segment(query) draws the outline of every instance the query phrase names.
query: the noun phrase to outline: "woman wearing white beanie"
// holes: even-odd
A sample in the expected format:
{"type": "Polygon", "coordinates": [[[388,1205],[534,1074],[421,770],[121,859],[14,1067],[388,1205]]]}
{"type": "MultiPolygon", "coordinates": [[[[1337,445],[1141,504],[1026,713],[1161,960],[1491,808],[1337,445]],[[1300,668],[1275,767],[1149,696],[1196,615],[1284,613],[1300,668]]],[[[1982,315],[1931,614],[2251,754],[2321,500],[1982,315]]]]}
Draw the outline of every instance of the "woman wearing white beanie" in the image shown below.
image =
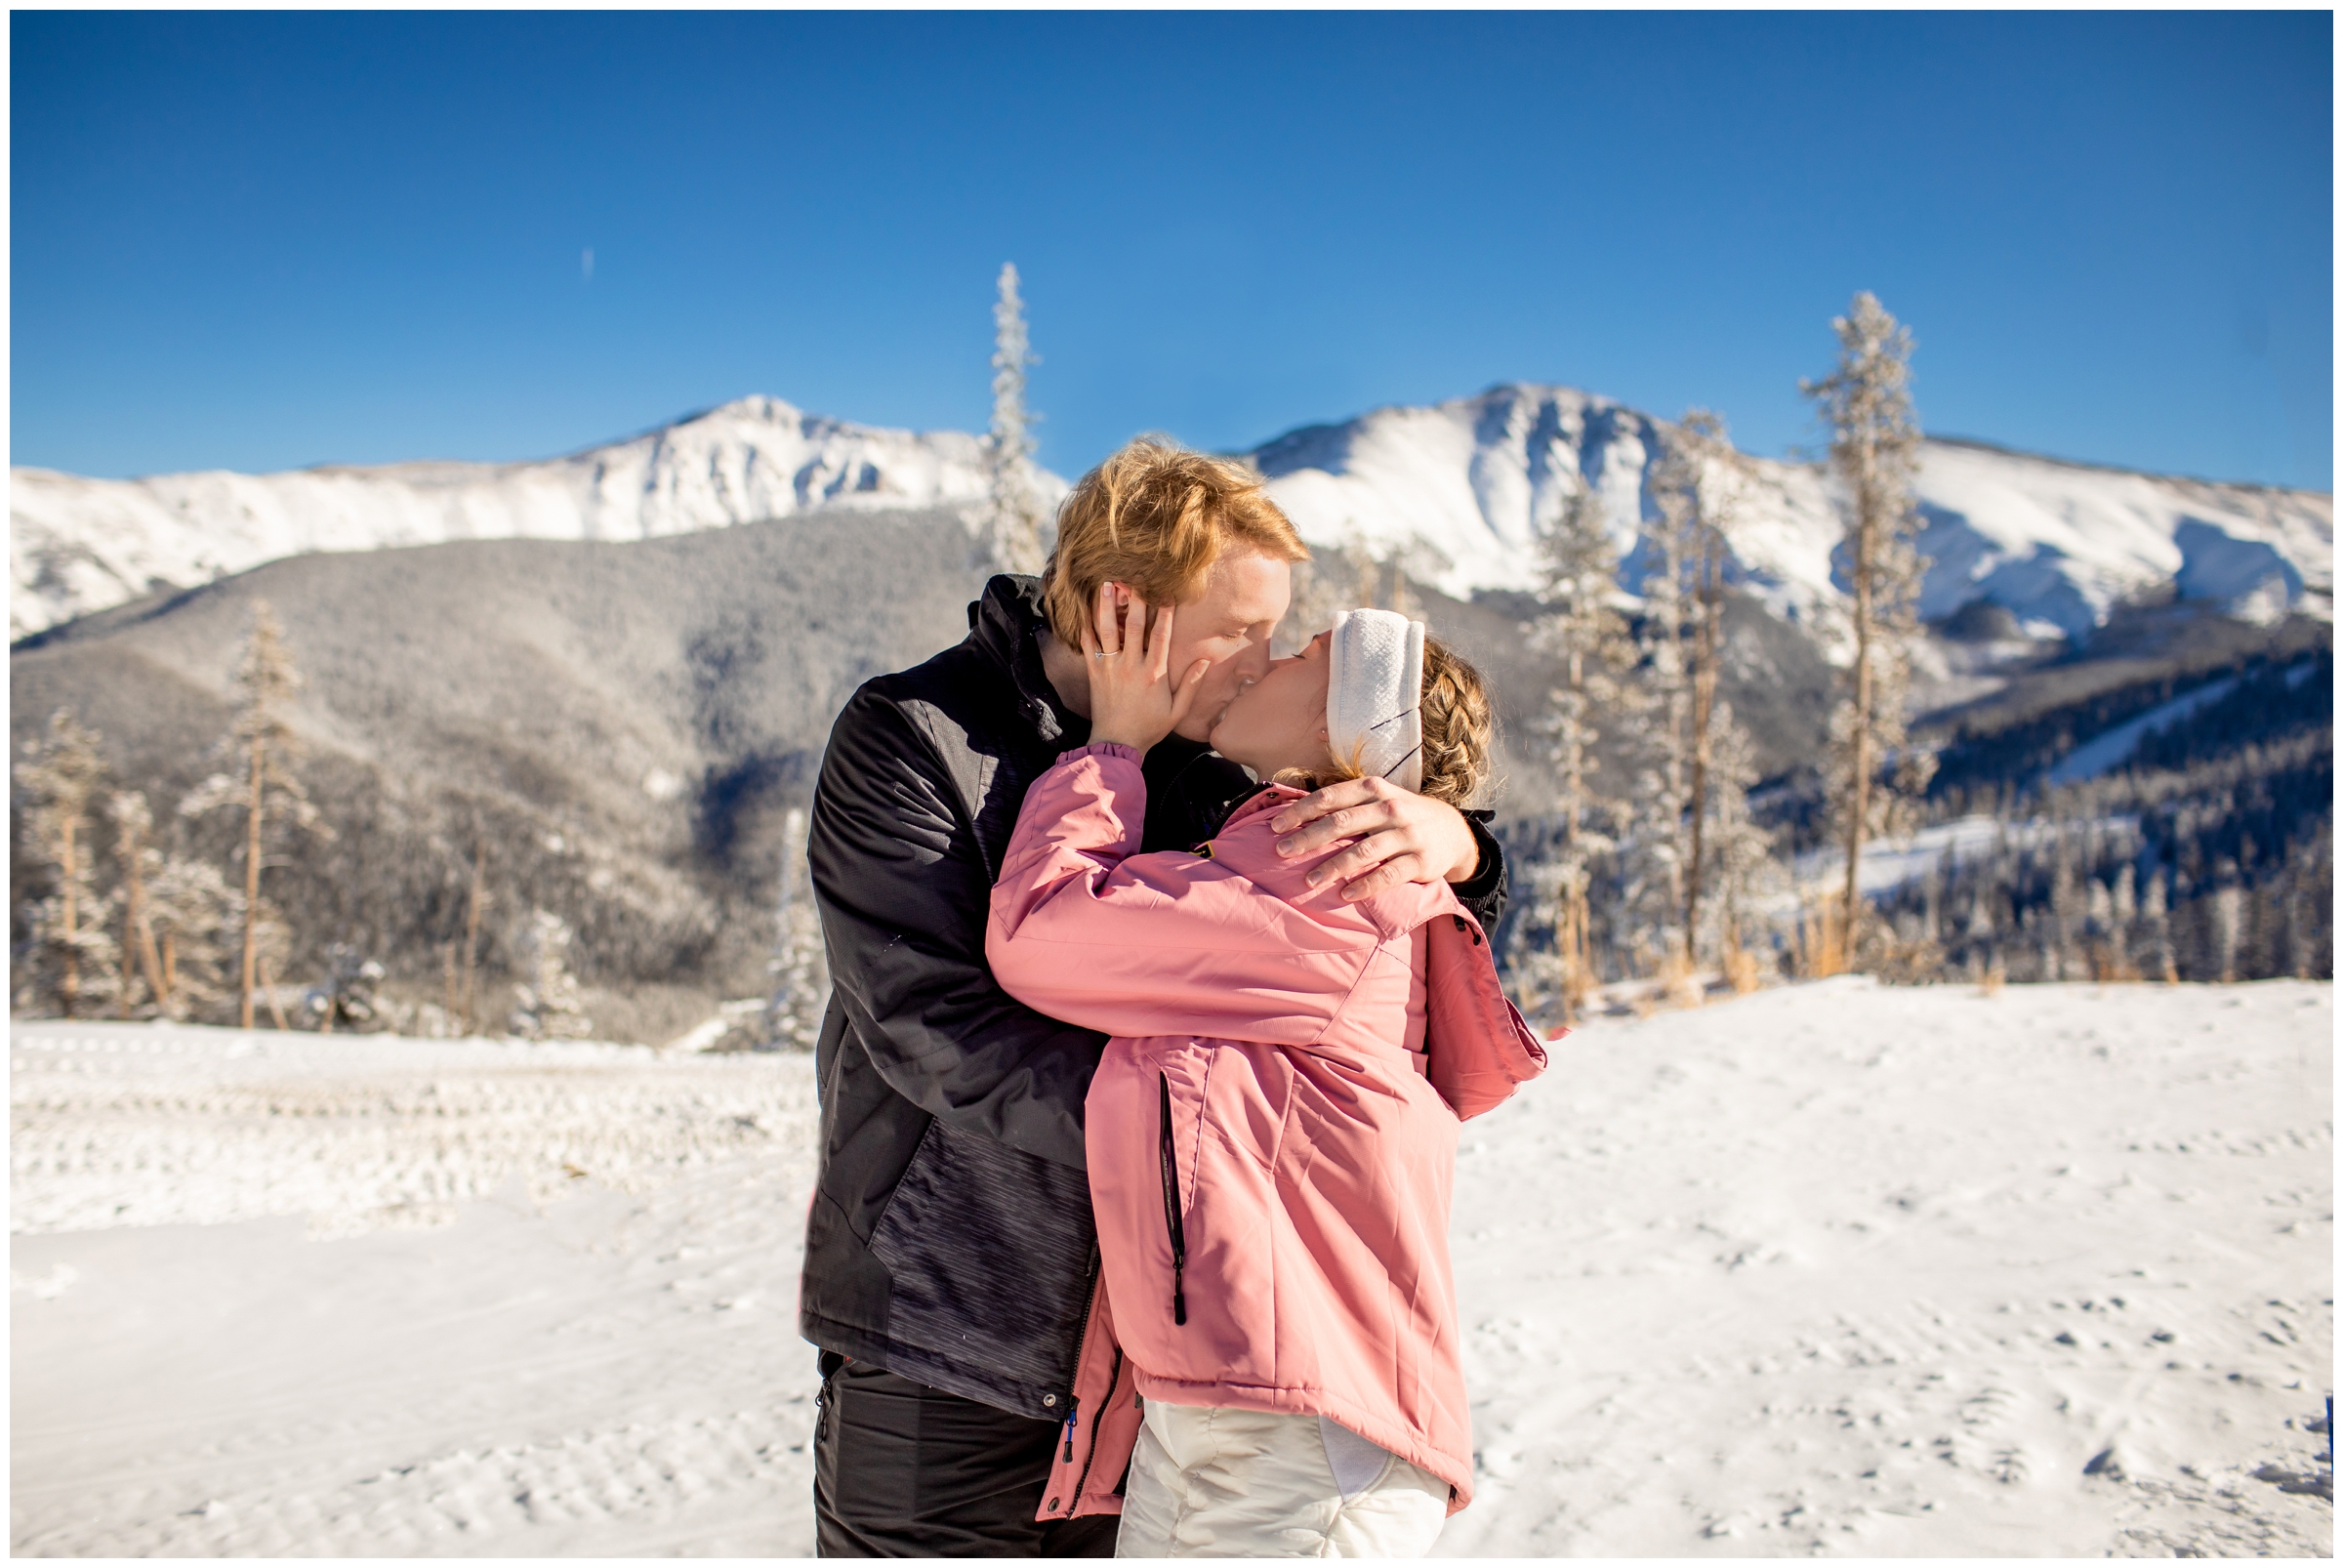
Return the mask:
{"type": "Polygon", "coordinates": [[[1444,884],[1407,884],[1351,903],[1308,874],[1344,844],[1282,859],[1270,822],[1282,805],[1337,779],[1370,776],[1462,806],[1488,776],[1489,705],[1476,673],[1402,615],[1354,609],[1231,702],[1210,739],[1265,784],[1198,853],[1135,853],[1146,809],[1141,755],[1171,730],[1191,698],[1167,673],[1170,610],[1143,639],[1142,605],[1124,623],[1103,599],[1091,658],[1092,743],[1069,752],[1029,790],[992,899],[986,955],[1002,987],[1038,1011],[1110,1035],[1088,1096],[1085,1135],[1102,1274],[1044,1518],[1121,1511],[1118,1556],[1421,1556],[1472,1492],[1472,1448],[1446,1239],[1458,1120],[1491,1109],[1544,1065],[1544,1052],[1501,994],[1484,934],[1444,884]]]}
{"type": "Polygon", "coordinates": [[[1327,712],[1330,753],[1362,776],[1382,777],[1413,793],[1421,791],[1421,699],[1425,640],[1424,625],[1388,610],[1355,609],[1338,613],[1329,634],[1327,712]]]}

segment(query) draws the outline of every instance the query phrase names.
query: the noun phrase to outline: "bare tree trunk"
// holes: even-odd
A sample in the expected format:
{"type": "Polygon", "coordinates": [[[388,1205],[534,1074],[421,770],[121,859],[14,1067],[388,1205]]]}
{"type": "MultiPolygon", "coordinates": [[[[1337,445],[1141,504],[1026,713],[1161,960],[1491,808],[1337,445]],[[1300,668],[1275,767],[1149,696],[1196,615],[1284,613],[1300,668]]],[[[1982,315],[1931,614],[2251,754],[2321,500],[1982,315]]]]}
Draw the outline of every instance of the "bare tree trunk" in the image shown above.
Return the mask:
{"type": "Polygon", "coordinates": [[[1865,837],[1876,827],[1893,828],[1902,801],[1924,790],[1934,771],[1934,756],[1909,746],[1903,710],[1910,691],[1910,660],[1923,565],[1913,548],[1917,522],[1911,492],[1918,458],[1919,427],[1909,398],[1910,335],[1868,290],[1855,296],[1849,312],[1831,323],[1841,345],[1838,368],[1825,381],[1800,383],[1803,392],[1819,399],[1832,434],[1830,465],[1845,485],[1849,504],[1847,532],[1854,649],[1850,699],[1834,720],[1845,719],[1833,766],[1845,768],[1840,799],[1845,860],[1840,897],[1845,948],[1850,959],[1861,944],[1868,912],[1860,891],[1860,862],[1865,837]],[[1873,819],[1873,800],[1888,807],[1884,824],[1873,819]],[[1873,777],[1890,761],[1896,765],[1892,780],[1873,777]]]}
{"type": "MultiPolygon", "coordinates": [[[[265,963],[258,966],[261,981],[275,1027],[281,1031],[290,1029],[276,994],[276,989],[265,963]]],[[[248,992],[246,1000],[246,1010],[249,1016],[251,999],[248,992]]]]}
{"type": "MultiPolygon", "coordinates": [[[[144,846],[134,834],[129,840],[125,873],[127,906],[125,953],[135,951],[158,1012],[168,1013],[169,993],[148,909],[142,863],[144,846]]],[[[129,987],[124,983],[124,1009],[127,1016],[129,987]]]]}
{"type": "Polygon", "coordinates": [[[62,874],[62,928],[65,940],[61,980],[61,998],[62,1016],[73,1018],[78,1000],[81,980],[77,937],[78,903],[78,872],[77,818],[68,817],[62,826],[61,867],[62,874]]]}
{"type": "Polygon", "coordinates": [[[476,1008],[475,971],[477,936],[481,921],[485,849],[485,840],[479,837],[475,823],[475,854],[469,895],[462,965],[462,1032],[468,1036],[474,1031],[476,1008]]]}
{"type": "MultiPolygon", "coordinates": [[[[241,974],[240,1027],[253,1028],[258,949],[257,935],[264,807],[265,741],[256,733],[252,742],[245,882],[245,900],[241,974]]],[[[270,1008],[277,1008],[271,991],[270,1008]]],[[[278,1027],[284,1027],[279,1012],[278,1027]]]]}
{"type": "Polygon", "coordinates": [[[1689,806],[1691,814],[1686,884],[1685,955],[1688,970],[1698,970],[1697,947],[1705,854],[1705,830],[1711,759],[1711,724],[1717,682],[1717,619],[1720,608],[1715,580],[1720,570],[1714,540],[1705,528],[1696,566],[1696,617],[1693,681],[1693,750],[1689,806]]]}
{"type": "Polygon", "coordinates": [[[1860,937],[1859,862],[1869,812],[1871,765],[1870,747],[1873,725],[1870,646],[1873,632],[1871,552],[1877,502],[1868,482],[1860,487],[1855,499],[1858,510],[1853,576],[1856,591],[1854,689],[1845,866],[1841,906],[1845,924],[1844,948],[1851,958],[1860,937]]]}
{"type": "MultiPolygon", "coordinates": [[[[1564,1024],[1574,1021],[1586,982],[1583,967],[1586,951],[1583,898],[1575,886],[1565,888],[1556,942],[1562,964],[1561,1015],[1564,1024]]],[[[1566,713],[1573,731],[1565,737],[1563,792],[1565,851],[1583,874],[1584,863],[1580,842],[1583,826],[1585,773],[1583,736],[1579,730],[1582,709],[1575,706],[1566,713]]],[[[1584,682],[1583,651],[1573,645],[1568,658],[1568,688],[1574,705],[1583,697],[1584,682]]]]}
{"type": "Polygon", "coordinates": [[[1590,910],[1583,877],[1566,895],[1564,907],[1564,935],[1560,944],[1566,956],[1567,966],[1563,997],[1563,1020],[1566,1024],[1578,1018],[1594,988],[1591,958],[1590,910]]]}
{"type": "Polygon", "coordinates": [[[158,950],[151,918],[146,907],[143,880],[134,885],[134,896],[138,902],[136,922],[138,944],[137,951],[141,967],[146,977],[152,999],[158,1010],[167,1010],[170,1000],[169,989],[158,950]]]}
{"type": "Polygon", "coordinates": [[[130,970],[130,956],[135,950],[135,918],[126,898],[123,920],[122,957],[118,967],[118,1017],[126,1021],[131,1017],[132,992],[130,970]]]}

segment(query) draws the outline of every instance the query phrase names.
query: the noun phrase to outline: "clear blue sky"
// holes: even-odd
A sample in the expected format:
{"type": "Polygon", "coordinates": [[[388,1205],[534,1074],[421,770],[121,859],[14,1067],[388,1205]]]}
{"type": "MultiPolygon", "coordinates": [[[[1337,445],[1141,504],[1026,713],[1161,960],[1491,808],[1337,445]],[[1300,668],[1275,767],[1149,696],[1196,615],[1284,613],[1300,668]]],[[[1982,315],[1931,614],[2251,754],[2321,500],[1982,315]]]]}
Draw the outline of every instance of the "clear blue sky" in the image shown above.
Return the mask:
{"type": "Polygon", "coordinates": [[[1383,403],[1432,401],[1513,379],[1569,382],[1663,414],[1712,405],[1747,449],[1774,454],[1816,437],[1795,381],[1829,367],[1829,317],[1868,286],[1916,332],[1915,397],[1928,428],[2104,463],[2330,488],[2332,450],[2332,21],[2327,14],[1842,15],[103,15],[19,12],[12,17],[12,461],[99,475],[425,458],[517,459],[576,449],[753,392],[864,423],[982,429],[994,274],[1012,258],[1027,277],[1044,462],[1069,475],[1146,428],[1223,450],[1383,403]]]}

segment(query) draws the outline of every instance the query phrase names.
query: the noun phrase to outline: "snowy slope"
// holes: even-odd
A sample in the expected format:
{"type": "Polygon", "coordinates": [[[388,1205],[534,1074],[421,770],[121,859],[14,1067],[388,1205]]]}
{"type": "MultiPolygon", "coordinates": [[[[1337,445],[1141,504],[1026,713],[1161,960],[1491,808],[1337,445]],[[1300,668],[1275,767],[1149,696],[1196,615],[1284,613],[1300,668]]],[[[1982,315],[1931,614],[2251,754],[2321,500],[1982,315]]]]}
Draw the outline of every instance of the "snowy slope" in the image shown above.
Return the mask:
{"type": "Polygon", "coordinates": [[[2074,749],[2043,774],[2044,783],[2052,786],[2072,784],[2109,772],[2130,759],[2149,732],[2174,723],[2202,708],[2225,698],[2237,683],[2235,677],[2214,681],[2097,735],[2074,749]]]}
{"type": "MultiPolygon", "coordinates": [[[[2311,1419],[2332,1379],[2332,985],[1883,988],[1850,977],[1642,1019],[1600,1019],[1556,1046],[1556,1069],[1461,1135],[1452,1236],[1479,1492],[1440,1537],[1440,1556],[1860,1556],[2327,1555],[2334,1540],[2311,1419]]],[[[16,1555],[799,1555],[810,1551],[814,1363],[794,1312],[817,1131],[811,1057],[660,1057],[648,1050],[26,1021],[11,1041],[11,1547],[16,1555]]]]}
{"type": "MultiPolygon", "coordinates": [[[[627,440],[546,461],[509,464],[413,463],[372,468],[322,468],[261,475],[215,472],[104,481],[22,467],[11,471],[11,640],[167,586],[188,587],[290,555],[491,538],[638,540],[837,506],[899,508],[975,502],[986,492],[979,439],[962,432],[915,433],[865,427],[808,414],[773,397],[748,397],[627,440]]],[[[1044,474],[1044,492],[1054,503],[1063,482],[1044,474]]]]}
{"type": "MultiPolygon", "coordinates": [[[[1858,886],[1866,896],[1875,896],[1924,877],[1949,858],[1953,864],[1973,864],[1996,854],[2005,841],[2011,849],[2036,848],[2053,843],[2062,831],[2137,831],[2137,815],[2101,816],[2079,824],[2034,819],[2009,823],[1989,814],[1972,814],[1918,829],[1907,840],[1884,838],[1867,841],[1858,870],[1858,886]]],[[[1843,877],[1844,850],[1828,846],[1795,855],[1792,865],[1792,887],[1783,889],[1763,905],[1766,914],[1794,917],[1799,908],[1797,888],[1835,887],[1843,877]]]]}
{"type": "MultiPolygon", "coordinates": [[[[1920,549],[1935,560],[1923,592],[1922,614],[1942,618],[1976,598],[1994,600],[2038,630],[2069,636],[2102,623],[2116,600],[2170,586],[2254,619],[2276,619],[2291,608],[2332,615],[2332,497],[2098,469],[1964,442],[1926,442],[1916,490],[1927,525],[1920,549]]],[[[1273,439],[1251,454],[1307,539],[1336,545],[1354,533],[1379,552],[1416,545],[1446,564],[1436,582],[1447,593],[1529,586],[1535,545],[1582,484],[1603,495],[1623,556],[1632,547],[1648,467],[1669,426],[1610,399],[1561,387],[1506,385],[1429,407],[1384,407],[1338,425],[1309,427],[1273,439]]],[[[1833,594],[1830,555],[1839,533],[1830,485],[1818,468],[1753,459],[1732,531],[1740,565],[1778,613],[1807,614],[1833,594]]]]}

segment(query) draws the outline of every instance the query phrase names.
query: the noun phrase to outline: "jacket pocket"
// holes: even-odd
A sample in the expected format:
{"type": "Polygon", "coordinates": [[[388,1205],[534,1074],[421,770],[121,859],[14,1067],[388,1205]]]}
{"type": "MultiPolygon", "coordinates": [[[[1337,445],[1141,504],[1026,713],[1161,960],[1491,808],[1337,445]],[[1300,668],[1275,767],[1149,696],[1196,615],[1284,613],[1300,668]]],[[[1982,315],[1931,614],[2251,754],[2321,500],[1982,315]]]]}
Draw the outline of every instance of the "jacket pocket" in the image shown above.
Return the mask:
{"type": "Polygon", "coordinates": [[[890,1274],[886,1338],[938,1358],[931,1364],[899,1355],[889,1370],[1044,1420],[1063,1420],[1063,1405],[1041,1403],[1042,1391],[1070,1389],[1094,1270],[1095,1234],[1087,1174],[936,1120],[930,1122],[873,1231],[869,1250],[890,1274]],[[952,1385],[975,1368],[1007,1386],[1033,1390],[1032,1400],[952,1385]]]}
{"type": "Polygon", "coordinates": [[[1183,1210],[1180,1193],[1169,1074],[1159,1073],[1161,1123],[1159,1157],[1168,1236],[1172,1259],[1172,1308],[1175,1325],[1184,1326],[1186,1319],[1183,1285],[1185,1248],[1183,1210]]]}

